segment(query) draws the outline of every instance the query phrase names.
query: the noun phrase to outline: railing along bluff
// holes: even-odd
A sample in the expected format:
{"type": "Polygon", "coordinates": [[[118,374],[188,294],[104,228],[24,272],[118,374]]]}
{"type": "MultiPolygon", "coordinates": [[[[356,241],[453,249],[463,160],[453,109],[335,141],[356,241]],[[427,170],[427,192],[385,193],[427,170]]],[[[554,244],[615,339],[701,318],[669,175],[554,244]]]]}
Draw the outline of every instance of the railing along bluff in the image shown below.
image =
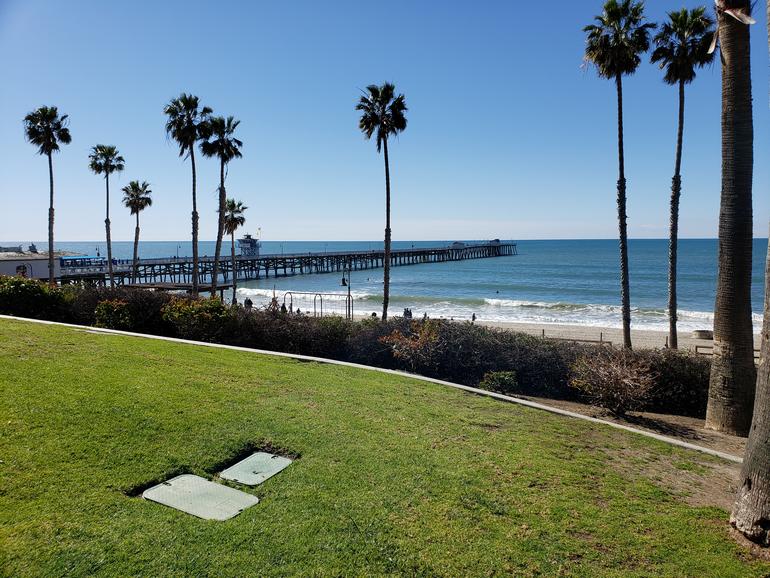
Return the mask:
{"type": "MultiPolygon", "coordinates": [[[[317,273],[341,272],[348,269],[355,271],[380,268],[384,266],[384,250],[363,250],[365,251],[281,254],[236,257],[235,272],[238,280],[244,280],[317,273]]],[[[517,255],[516,243],[491,242],[480,244],[427,248],[392,249],[390,257],[391,266],[398,266],[455,261],[517,255]]],[[[171,257],[160,259],[140,259],[138,263],[137,284],[172,283],[192,283],[192,258],[186,257],[181,258],[171,257]]],[[[107,266],[67,266],[62,264],[60,280],[64,283],[84,281],[102,284],[107,280],[107,266]]],[[[126,285],[132,282],[132,260],[116,260],[112,266],[116,284],[126,285]]],[[[213,257],[199,258],[199,283],[210,282],[214,261],[213,257]]],[[[224,254],[220,261],[221,280],[226,283],[232,278],[233,270],[231,258],[224,254]]]]}

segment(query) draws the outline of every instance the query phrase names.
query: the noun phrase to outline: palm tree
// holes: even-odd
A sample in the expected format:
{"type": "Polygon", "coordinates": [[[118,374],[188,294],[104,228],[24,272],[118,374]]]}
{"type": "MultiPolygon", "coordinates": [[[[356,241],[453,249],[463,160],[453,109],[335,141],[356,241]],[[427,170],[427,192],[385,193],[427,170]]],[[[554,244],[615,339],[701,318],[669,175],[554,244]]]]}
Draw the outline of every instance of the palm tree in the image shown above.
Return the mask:
{"type": "Polygon", "coordinates": [[[130,214],[136,215],[136,222],[133,252],[132,271],[132,283],[136,283],[138,274],[138,247],[140,232],[139,213],[148,207],[152,205],[151,191],[150,186],[146,181],[141,182],[134,180],[122,188],[122,192],[124,193],[123,202],[126,207],[130,209],[130,214]]]}
{"type": "Polygon", "coordinates": [[[111,286],[114,286],[114,278],[112,256],[109,193],[109,176],[114,172],[119,172],[123,170],[125,165],[124,159],[115,146],[99,144],[93,147],[89,156],[89,167],[91,171],[98,175],[103,174],[105,179],[106,191],[106,215],[105,222],[108,265],[108,272],[111,286]]]}
{"type": "Polygon", "coordinates": [[[195,145],[200,141],[205,139],[208,133],[208,120],[213,111],[210,107],[200,106],[199,97],[189,94],[183,93],[178,97],[172,100],[164,107],[164,112],[167,116],[165,128],[168,135],[179,145],[179,157],[189,157],[191,163],[192,177],[192,243],[193,259],[192,282],[192,294],[197,297],[199,280],[198,277],[199,264],[198,253],[198,220],[196,186],[195,145]]]}
{"type": "Polygon", "coordinates": [[[755,391],[756,370],[754,365],[751,296],[753,219],[752,212],[753,142],[753,128],[750,61],[750,0],[731,0],[718,3],[718,31],[722,65],[722,183],[719,228],[718,271],[714,323],[714,343],[706,418],[707,428],[737,435],[747,435],[750,427],[755,391]]]}
{"type": "Polygon", "coordinates": [[[209,119],[209,139],[201,143],[201,151],[205,157],[218,157],[220,161],[220,184],[218,190],[219,195],[218,212],[218,227],[214,262],[211,280],[211,295],[215,296],[218,277],[222,242],[224,231],[224,219],[226,199],[226,191],[225,187],[226,169],[230,161],[235,158],[241,158],[240,146],[244,143],[233,136],[240,122],[231,116],[226,118],[219,116],[209,119]]]}
{"type": "Polygon", "coordinates": [[[234,305],[237,301],[236,297],[237,275],[236,264],[235,241],[235,231],[245,223],[245,218],[243,214],[248,207],[244,206],[241,202],[234,199],[227,199],[225,204],[224,217],[224,231],[231,236],[231,253],[232,275],[232,302],[234,305]]]}
{"type": "Polygon", "coordinates": [[[669,286],[669,347],[675,350],[678,346],[677,333],[677,255],[679,203],[681,192],[681,167],[685,104],[685,85],[690,83],[696,78],[696,69],[712,62],[713,54],[709,50],[714,34],[714,21],[705,14],[705,7],[699,7],[689,11],[685,9],[668,13],[669,21],[664,24],[654,39],[655,47],[651,59],[653,63],[659,63],[661,69],[665,69],[664,82],[670,85],[679,85],[679,113],[674,175],[672,181],[670,208],[669,270],[668,274],[669,286]]]}
{"type": "Polygon", "coordinates": [[[634,74],[641,61],[641,55],[648,50],[650,42],[650,30],[656,27],[653,23],[645,23],[643,2],[628,0],[607,0],[604,5],[602,14],[595,18],[597,23],[584,27],[587,37],[585,60],[595,66],[600,77],[615,81],[617,94],[618,138],[618,155],[619,175],[617,185],[617,203],[619,227],[622,314],[624,347],[631,348],[630,319],[630,301],[627,240],[626,186],[624,160],[622,76],[634,74]]]}
{"type": "MultiPolygon", "coordinates": [[[[751,428],[743,461],[741,474],[739,479],[743,481],[733,508],[730,521],[735,528],[753,541],[766,545],[770,542],[770,530],[766,521],[770,518],[770,446],[766,443],[770,436],[770,243],[766,260],[765,279],[765,302],[760,361],[756,385],[756,399],[751,428]]],[[[768,47],[770,50],[770,1],[767,6],[768,12],[768,47]]]]}
{"type": "Polygon", "coordinates": [[[395,95],[395,86],[391,83],[386,83],[380,86],[369,85],[356,106],[356,110],[363,112],[359,121],[359,127],[368,140],[376,133],[376,144],[378,153],[384,151],[386,195],[386,219],[384,249],[384,264],[383,305],[382,321],[386,321],[389,301],[391,238],[390,213],[391,203],[390,176],[388,152],[388,138],[405,130],[407,124],[405,99],[403,94],[395,95]]]}
{"type": "Polygon", "coordinates": [[[55,285],[54,250],[54,183],[52,154],[60,150],[60,144],[68,144],[72,141],[68,126],[68,115],[59,116],[57,107],[43,106],[26,115],[24,119],[25,137],[29,142],[37,147],[39,155],[46,155],[48,159],[50,191],[48,218],[48,279],[51,286],[55,285]]]}
{"type": "Polygon", "coordinates": [[[766,444],[770,436],[770,245],[769,243],[765,273],[765,300],[760,361],[756,385],[756,400],[751,427],[744,456],[740,478],[742,482],[731,515],[731,524],[748,538],[765,546],[770,545],[770,528],[766,522],[770,517],[770,445],[766,444]]]}

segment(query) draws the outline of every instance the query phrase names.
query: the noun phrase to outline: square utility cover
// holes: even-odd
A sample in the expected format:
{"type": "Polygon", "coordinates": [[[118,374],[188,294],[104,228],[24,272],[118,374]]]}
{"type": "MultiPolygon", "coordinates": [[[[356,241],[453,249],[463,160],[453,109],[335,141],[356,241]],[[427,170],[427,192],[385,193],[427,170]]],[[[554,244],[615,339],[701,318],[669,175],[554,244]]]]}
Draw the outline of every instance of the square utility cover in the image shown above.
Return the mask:
{"type": "Polygon", "coordinates": [[[225,479],[238,482],[250,486],[257,485],[274,475],[278,473],[292,463],[291,459],[263,452],[257,452],[221,472],[219,476],[225,479]]]}
{"type": "Polygon", "coordinates": [[[245,509],[258,503],[258,498],[250,494],[219,484],[207,480],[196,475],[184,474],[171,479],[144,491],[142,496],[147,499],[177,509],[200,518],[214,520],[225,520],[235,516],[245,509]]]}

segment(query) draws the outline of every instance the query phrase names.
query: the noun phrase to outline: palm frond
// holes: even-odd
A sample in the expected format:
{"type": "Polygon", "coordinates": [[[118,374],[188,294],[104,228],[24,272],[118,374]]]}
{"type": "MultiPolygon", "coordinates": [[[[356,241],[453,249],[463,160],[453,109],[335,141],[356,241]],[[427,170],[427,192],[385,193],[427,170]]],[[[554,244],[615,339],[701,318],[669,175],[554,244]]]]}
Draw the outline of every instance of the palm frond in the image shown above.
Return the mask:
{"type": "Polygon", "coordinates": [[[599,75],[604,78],[613,78],[619,75],[627,75],[635,72],[641,61],[641,55],[650,48],[650,31],[656,28],[656,24],[645,22],[643,2],[628,0],[607,0],[604,5],[602,14],[594,18],[596,23],[583,27],[586,35],[585,61],[596,66],[599,75]]]}
{"type": "Polygon", "coordinates": [[[49,155],[60,150],[60,144],[69,144],[72,139],[68,128],[69,120],[68,115],[59,116],[57,106],[42,106],[25,116],[24,121],[25,138],[32,144],[38,147],[38,153],[42,155],[49,155]]]}
{"type": "Polygon", "coordinates": [[[376,133],[376,145],[379,153],[384,141],[392,135],[396,135],[406,129],[407,121],[405,114],[407,110],[404,94],[395,95],[395,85],[391,83],[385,83],[380,86],[369,84],[354,109],[362,112],[359,122],[359,128],[364,134],[367,139],[371,139],[376,133]]]}

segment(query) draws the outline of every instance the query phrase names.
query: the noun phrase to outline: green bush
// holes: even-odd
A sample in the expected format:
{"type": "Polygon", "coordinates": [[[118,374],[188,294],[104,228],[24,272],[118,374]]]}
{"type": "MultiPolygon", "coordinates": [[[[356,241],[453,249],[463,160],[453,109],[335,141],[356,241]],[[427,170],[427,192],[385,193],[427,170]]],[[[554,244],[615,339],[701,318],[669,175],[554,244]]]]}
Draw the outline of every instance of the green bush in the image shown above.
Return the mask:
{"type": "Polygon", "coordinates": [[[95,309],[95,325],[99,327],[122,330],[130,330],[134,326],[128,305],[125,301],[117,300],[105,300],[98,303],[95,309]]]}
{"type": "Polygon", "coordinates": [[[520,393],[516,371],[495,371],[487,373],[478,385],[480,389],[506,394],[516,394],[520,393]]]}
{"type": "Polygon", "coordinates": [[[199,299],[181,298],[174,298],[162,308],[162,317],[173,329],[175,334],[181,338],[200,341],[228,343],[232,340],[230,336],[234,333],[234,318],[230,308],[216,298],[199,299]]]}
{"type": "Polygon", "coordinates": [[[126,303],[131,319],[131,327],[125,329],[137,332],[169,336],[174,334],[173,329],[168,322],[164,320],[162,313],[163,309],[174,297],[166,292],[145,290],[121,287],[66,286],[61,289],[67,297],[69,315],[74,322],[85,325],[94,325],[96,321],[95,313],[97,306],[100,302],[118,300],[126,303]]]}
{"type": "Polygon", "coordinates": [[[62,321],[67,321],[66,302],[64,293],[58,288],[52,288],[40,281],[20,277],[0,276],[0,314],[10,315],[29,318],[62,321]]]}
{"type": "Polygon", "coordinates": [[[319,318],[303,315],[298,315],[271,310],[246,310],[240,307],[233,309],[235,327],[231,334],[225,337],[225,343],[254,348],[338,359],[344,358],[347,341],[350,335],[351,323],[340,317],[327,317],[319,318]]]}
{"type": "Polygon", "coordinates": [[[711,361],[709,357],[685,351],[664,349],[660,350],[638,350],[635,354],[648,361],[652,372],[656,377],[656,385],[645,408],[649,411],[664,413],[675,412],[680,415],[701,418],[705,417],[708,395],[711,361]]]}

